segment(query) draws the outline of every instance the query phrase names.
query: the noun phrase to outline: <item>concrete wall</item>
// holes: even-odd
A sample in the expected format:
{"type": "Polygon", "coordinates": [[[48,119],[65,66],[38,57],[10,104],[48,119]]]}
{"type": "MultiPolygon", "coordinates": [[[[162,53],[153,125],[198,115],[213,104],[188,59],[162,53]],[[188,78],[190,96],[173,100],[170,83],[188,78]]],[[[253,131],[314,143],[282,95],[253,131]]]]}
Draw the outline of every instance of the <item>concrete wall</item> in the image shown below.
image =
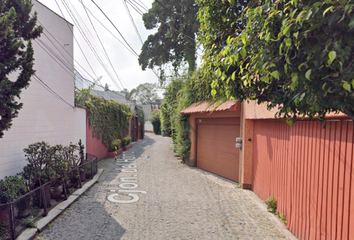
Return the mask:
{"type": "Polygon", "coordinates": [[[85,121],[86,116],[84,110],[74,108],[74,85],[73,62],[73,43],[72,26],[59,16],[38,2],[33,0],[33,11],[37,11],[40,24],[44,26],[45,30],[40,39],[42,43],[39,40],[33,41],[36,75],[53,91],[59,96],[54,96],[52,92],[41,83],[33,77],[28,88],[22,92],[20,101],[24,103],[24,107],[20,110],[17,118],[13,119],[13,124],[10,130],[4,132],[4,136],[0,141],[0,178],[20,172],[27,163],[23,151],[28,145],[40,141],[45,141],[51,144],[59,144],[68,145],[70,142],[77,143],[80,138],[84,143],[86,126],[85,121]],[[64,55],[60,61],[52,55],[55,59],[50,56],[46,47],[60,56],[64,55]],[[52,45],[51,41],[57,46],[52,45]],[[44,47],[48,52],[43,49],[44,47]]]}

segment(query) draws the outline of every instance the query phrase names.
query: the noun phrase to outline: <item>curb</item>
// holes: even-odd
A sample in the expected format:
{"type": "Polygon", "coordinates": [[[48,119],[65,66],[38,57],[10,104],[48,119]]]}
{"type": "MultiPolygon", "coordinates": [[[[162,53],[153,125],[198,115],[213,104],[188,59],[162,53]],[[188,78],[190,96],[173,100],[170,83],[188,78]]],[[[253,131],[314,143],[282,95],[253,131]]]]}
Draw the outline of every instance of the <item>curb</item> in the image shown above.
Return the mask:
{"type": "Polygon", "coordinates": [[[273,214],[268,212],[266,204],[251,190],[247,190],[241,189],[244,190],[251,199],[257,204],[260,209],[268,213],[270,218],[275,224],[276,228],[288,238],[288,239],[292,240],[296,240],[299,239],[295,237],[295,236],[285,225],[277,216],[273,214]]]}
{"type": "Polygon", "coordinates": [[[68,197],[68,199],[62,202],[49,211],[47,216],[42,218],[34,224],[38,227],[34,228],[28,228],[17,237],[16,240],[25,240],[32,239],[56,218],[67,208],[73,203],[84,193],[94,184],[95,184],[103,172],[103,169],[98,169],[97,173],[93,178],[93,179],[84,184],[80,189],[76,190],[73,194],[68,197]]]}

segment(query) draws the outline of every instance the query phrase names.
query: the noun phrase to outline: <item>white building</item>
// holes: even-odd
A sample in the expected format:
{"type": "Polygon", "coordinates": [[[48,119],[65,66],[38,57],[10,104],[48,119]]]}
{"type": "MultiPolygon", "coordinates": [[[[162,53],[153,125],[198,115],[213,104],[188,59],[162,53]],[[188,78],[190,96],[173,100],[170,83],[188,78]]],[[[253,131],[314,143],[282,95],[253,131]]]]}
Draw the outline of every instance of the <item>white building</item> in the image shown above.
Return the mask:
{"type": "Polygon", "coordinates": [[[22,91],[20,101],[24,104],[17,118],[13,119],[12,128],[4,132],[4,136],[0,140],[0,179],[8,175],[12,175],[22,171],[23,166],[27,164],[23,150],[30,144],[40,141],[45,141],[52,145],[57,144],[67,145],[71,142],[76,143],[81,139],[85,145],[86,135],[86,110],[74,107],[74,78],[73,55],[73,25],[69,23],[58,15],[37,1],[33,0],[33,11],[38,12],[38,23],[44,27],[44,31],[40,38],[33,41],[35,63],[34,68],[39,79],[33,77],[28,88],[22,91]]]}

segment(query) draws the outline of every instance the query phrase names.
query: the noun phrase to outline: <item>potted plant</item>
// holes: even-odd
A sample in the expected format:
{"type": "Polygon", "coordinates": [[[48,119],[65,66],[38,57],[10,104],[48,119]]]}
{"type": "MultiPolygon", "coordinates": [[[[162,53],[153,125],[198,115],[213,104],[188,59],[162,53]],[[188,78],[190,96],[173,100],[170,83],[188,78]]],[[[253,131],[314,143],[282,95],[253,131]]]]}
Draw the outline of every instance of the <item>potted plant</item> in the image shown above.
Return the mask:
{"type": "Polygon", "coordinates": [[[68,162],[69,166],[69,174],[68,174],[70,182],[71,182],[71,186],[75,188],[78,187],[80,179],[79,170],[80,160],[79,156],[75,154],[77,150],[79,150],[78,146],[74,144],[70,143],[69,146],[65,146],[63,149],[63,153],[64,159],[68,162]]]}
{"type": "Polygon", "coordinates": [[[125,137],[127,138],[123,138],[122,144],[123,146],[122,148],[124,151],[129,149],[133,146],[129,143],[131,143],[131,139],[133,138],[129,137],[125,137]]]}
{"type": "Polygon", "coordinates": [[[64,151],[65,148],[61,145],[57,145],[52,147],[52,153],[53,153],[50,165],[52,170],[51,176],[47,177],[54,181],[52,183],[52,187],[51,196],[52,198],[57,200],[61,198],[62,190],[61,185],[62,187],[63,181],[67,181],[67,177],[66,173],[69,171],[70,164],[69,160],[65,157],[64,151]]]}
{"type": "Polygon", "coordinates": [[[29,185],[31,190],[32,190],[40,186],[49,181],[49,177],[53,170],[48,168],[51,166],[49,154],[48,154],[51,148],[48,144],[42,141],[37,143],[31,144],[26,148],[24,150],[26,158],[28,162],[26,166],[24,167],[23,171],[23,175],[25,179],[29,181],[29,185]]]}
{"type": "Polygon", "coordinates": [[[117,139],[113,141],[112,142],[109,147],[109,150],[108,157],[115,157],[115,152],[117,149],[117,155],[119,155],[122,151],[121,147],[120,149],[121,141],[120,139],[117,139]]]}
{"type": "MultiPolygon", "coordinates": [[[[44,191],[47,204],[47,207],[50,207],[51,184],[47,183],[59,177],[56,171],[57,163],[56,159],[60,146],[56,146],[52,147],[47,143],[42,141],[37,143],[31,144],[26,148],[24,150],[28,163],[23,170],[23,175],[26,180],[28,180],[30,189],[32,190],[36,188],[44,185],[44,191]]],[[[40,207],[43,207],[43,200],[41,196],[40,191],[37,191],[34,200],[34,204],[40,207]]]]}

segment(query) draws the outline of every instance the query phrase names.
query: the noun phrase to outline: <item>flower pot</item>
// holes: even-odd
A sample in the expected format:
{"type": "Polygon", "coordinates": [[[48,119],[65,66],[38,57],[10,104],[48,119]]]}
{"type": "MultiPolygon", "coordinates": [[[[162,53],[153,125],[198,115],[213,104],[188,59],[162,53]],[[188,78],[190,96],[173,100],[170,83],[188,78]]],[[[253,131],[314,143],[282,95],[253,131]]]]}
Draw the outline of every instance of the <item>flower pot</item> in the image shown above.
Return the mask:
{"type": "Polygon", "coordinates": [[[52,189],[51,194],[51,198],[57,200],[61,199],[62,191],[63,193],[62,188],[62,186],[60,185],[55,185],[52,189]]]}
{"type": "Polygon", "coordinates": [[[130,145],[124,146],[121,148],[125,151],[130,149],[131,147],[132,149],[132,144],[128,144],[130,145]]]}
{"type": "Polygon", "coordinates": [[[86,174],[84,170],[81,171],[80,169],[80,178],[83,183],[86,179],[86,174]]]}
{"type": "MultiPolygon", "coordinates": [[[[115,151],[111,152],[108,152],[107,157],[112,158],[116,157],[115,156],[115,151]]],[[[121,148],[117,150],[117,156],[122,153],[123,149],[121,148]]]]}
{"type": "Polygon", "coordinates": [[[16,208],[18,209],[18,215],[16,215],[20,218],[24,218],[28,217],[31,213],[29,209],[31,198],[30,200],[30,195],[28,195],[26,196],[21,198],[17,200],[15,204],[16,204],[16,208]]]}

